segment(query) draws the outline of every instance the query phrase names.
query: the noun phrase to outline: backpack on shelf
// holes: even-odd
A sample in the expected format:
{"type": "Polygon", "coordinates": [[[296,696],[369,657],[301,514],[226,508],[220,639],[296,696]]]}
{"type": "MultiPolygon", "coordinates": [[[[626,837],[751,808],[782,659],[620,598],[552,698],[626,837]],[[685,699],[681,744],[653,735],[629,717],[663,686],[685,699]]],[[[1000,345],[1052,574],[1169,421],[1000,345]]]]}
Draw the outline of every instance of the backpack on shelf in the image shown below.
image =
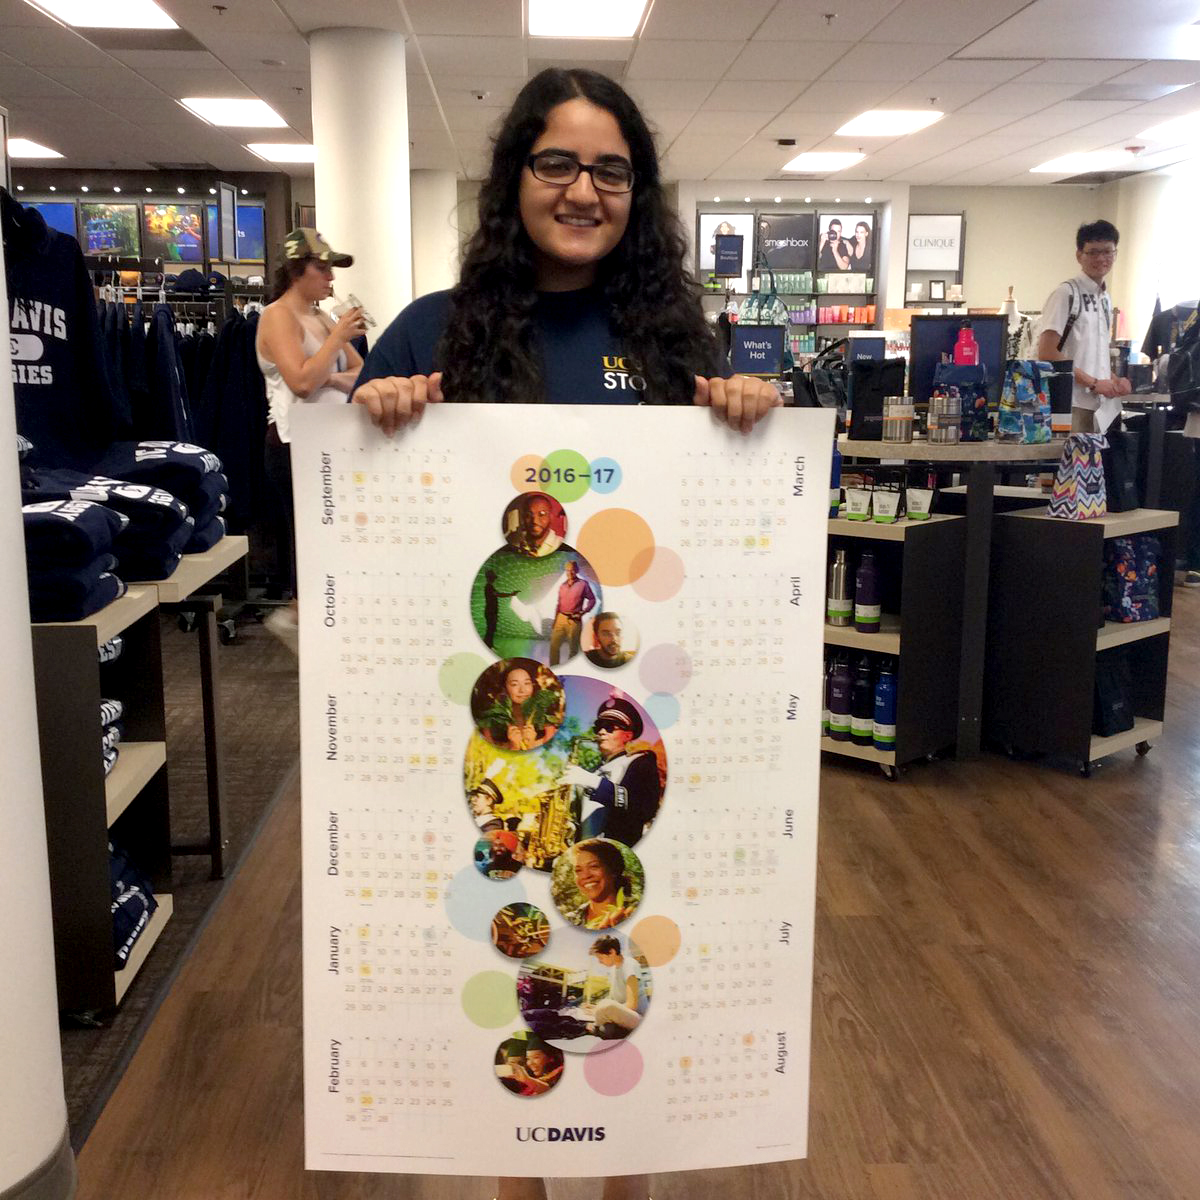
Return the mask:
{"type": "Polygon", "coordinates": [[[1029,359],[1014,359],[1007,363],[999,410],[997,428],[997,441],[1010,443],[1043,444],[1051,441],[1051,407],[1047,382],[1042,373],[1049,374],[1053,369],[1050,363],[1029,359]]]}
{"type": "Polygon", "coordinates": [[[1161,546],[1158,538],[1147,533],[1108,539],[1104,545],[1104,562],[1102,589],[1104,616],[1107,621],[1126,623],[1154,620],[1160,616],[1159,588],[1159,565],[1161,546]]]}
{"type": "Polygon", "coordinates": [[[1047,510],[1048,516],[1073,520],[1093,519],[1107,514],[1106,493],[1102,451],[1108,445],[1103,435],[1092,433],[1073,433],[1067,439],[1057,468],[1052,498],[1047,510]]]}

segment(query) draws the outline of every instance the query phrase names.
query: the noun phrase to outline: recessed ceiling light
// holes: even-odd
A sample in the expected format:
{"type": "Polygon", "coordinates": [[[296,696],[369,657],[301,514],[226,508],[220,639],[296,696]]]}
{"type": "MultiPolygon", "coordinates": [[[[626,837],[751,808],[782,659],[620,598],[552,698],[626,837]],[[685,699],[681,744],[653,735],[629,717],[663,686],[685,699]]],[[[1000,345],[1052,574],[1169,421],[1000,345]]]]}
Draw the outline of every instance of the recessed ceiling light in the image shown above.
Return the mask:
{"type": "Polygon", "coordinates": [[[841,203],[841,197],[835,197],[835,203],[841,203]]]}
{"type": "Polygon", "coordinates": [[[783,198],[779,196],[775,196],[774,199],[774,203],[781,203],[783,198]]]}
{"type": "Polygon", "coordinates": [[[1156,142],[1166,142],[1172,144],[1190,143],[1200,140],[1200,111],[1180,116],[1154,126],[1138,134],[1137,137],[1156,142]]]}
{"type": "Polygon", "coordinates": [[[207,122],[216,126],[258,128],[286,128],[286,121],[261,99],[189,97],[179,101],[184,107],[207,122]]]}
{"type": "Polygon", "coordinates": [[[209,192],[210,195],[217,195],[217,189],[210,187],[209,192]]]}
{"type": "Polygon", "coordinates": [[[280,163],[312,163],[316,161],[316,147],[310,144],[298,143],[251,143],[246,146],[250,151],[269,162],[280,163]]]}
{"type": "Polygon", "coordinates": [[[181,195],[185,193],[185,189],[182,186],[177,188],[177,192],[181,195]]]}
{"type": "Polygon", "coordinates": [[[146,193],[152,193],[152,188],[150,187],[146,187],[145,190],[146,193]]]}
{"type": "Polygon", "coordinates": [[[113,189],[114,193],[120,193],[122,189],[118,186],[114,186],[113,189]]]}
{"type": "Polygon", "coordinates": [[[86,193],[90,191],[89,187],[87,185],[83,185],[80,189],[82,192],[86,193]]]}
{"type": "Polygon", "coordinates": [[[528,34],[535,37],[586,38],[633,38],[641,22],[647,0],[608,0],[603,4],[595,4],[588,0],[528,0],[528,34]]]}
{"type": "Polygon", "coordinates": [[[92,0],[26,0],[34,7],[69,25],[82,28],[131,29],[173,29],[179,26],[154,0],[107,0],[101,5],[92,0]]]}
{"type": "Polygon", "coordinates": [[[63,158],[62,154],[54,150],[25,138],[15,137],[10,137],[7,141],[8,152],[10,157],[16,159],[48,159],[63,158]]]}
{"type": "Polygon", "coordinates": [[[50,185],[48,190],[54,193],[57,189],[55,185],[50,185]]]}
{"type": "Polygon", "coordinates": [[[248,190],[244,188],[243,187],[240,194],[244,196],[248,194],[248,190]]]}
{"type": "Polygon", "coordinates": [[[713,198],[713,202],[715,203],[719,203],[721,199],[720,196],[714,196],[713,198]]]}
{"type": "Polygon", "coordinates": [[[864,199],[864,203],[868,204],[872,203],[872,197],[867,195],[864,199]]]}
{"type": "Polygon", "coordinates": [[[807,196],[805,197],[804,198],[804,202],[807,203],[811,203],[812,200],[811,196],[807,196]]]}
{"type": "Polygon", "coordinates": [[[845,169],[856,164],[865,158],[865,154],[857,152],[811,151],[800,154],[789,161],[780,169],[784,171],[824,173],[831,173],[845,169]]]}
{"type": "Polygon", "coordinates": [[[1110,150],[1066,155],[1043,163],[1030,169],[1030,173],[1042,173],[1069,176],[1089,172],[1106,170],[1125,165],[1133,161],[1133,156],[1126,151],[1120,150],[1114,151],[1110,150]]]}
{"type": "Polygon", "coordinates": [[[16,190],[22,193],[25,189],[24,185],[17,185],[16,190]]]}
{"type": "Polygon", "coordinates": [[[942,119],[944,115],[940,110],[869,110],[860,114],[835,131],[836,136],[885,137],[896,137],[912,133],[929,126],[942,119]]]}
{"type": "Polygon", "coordinates": [[[747,196],[743,198],[743,202],[746,203],[750,203],[751,201],[751,197],[747,196]]]}

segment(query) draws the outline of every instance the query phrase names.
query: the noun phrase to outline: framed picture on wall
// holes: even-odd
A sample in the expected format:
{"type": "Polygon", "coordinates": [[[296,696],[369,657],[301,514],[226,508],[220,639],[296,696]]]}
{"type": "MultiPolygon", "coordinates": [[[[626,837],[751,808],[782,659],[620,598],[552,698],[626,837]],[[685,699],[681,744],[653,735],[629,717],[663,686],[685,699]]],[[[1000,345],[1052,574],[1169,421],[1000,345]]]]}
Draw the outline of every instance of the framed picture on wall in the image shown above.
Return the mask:
{"type": "MultiPolygon", "coordinates": [[[[698,217],[697,274],[702,281],[714,272],[716,265],[716,235],[740,235],[743,240],[744,258],[748,257],[748,251],[754,244],[755,215],[748,213],[701,213],[698,217]]],[[[749,263],[744,261],[744,270],[740,276],[728,279],[728,284],[734,291],[742,293],[749,292],[749,263]]]]}
{"type": "Polygon", "coordinates": [[[774,269],[785,270],[812,270],[815,263],[815,242],[816,216],[812,212],[797,214],[768,212],[759,214],[758,222],[759,246],[759,262],[774,269]]]}
{"type": "Polygon", "coordinates": [[[144,245],[147,257],[160,258],[167,262],[201,263],[204,257],[201,205],[145,204],[143,210],[144,245]]]}
{"type": "Polygon", "coordinates": [[[296,219],[296,227],[312,228],[316,228],[316,210],[315,205],[304,205],[296,203],[295,207],[296,219]]]}
{"type": "Polygon", "coordinates": [[[823,273],[855,272],[873,276],[875,255],[875,213],[821,213],[817,219],[817,271],[823,273]]]}
{"type": "Polygon", "coordinates": [[[945,301],[946,287],[946,280],[936,279],[929,280],[930,300],[945,301]]]}
{"type": "Polygon", "coordinates": [[[114,204],[83,202],[79,204],[79,220],[82,234],[81,245],[86,255],[110,255],[122,257],[139,257],[141,252],[140,223],[139,207],[135,204],[114,204]]]}

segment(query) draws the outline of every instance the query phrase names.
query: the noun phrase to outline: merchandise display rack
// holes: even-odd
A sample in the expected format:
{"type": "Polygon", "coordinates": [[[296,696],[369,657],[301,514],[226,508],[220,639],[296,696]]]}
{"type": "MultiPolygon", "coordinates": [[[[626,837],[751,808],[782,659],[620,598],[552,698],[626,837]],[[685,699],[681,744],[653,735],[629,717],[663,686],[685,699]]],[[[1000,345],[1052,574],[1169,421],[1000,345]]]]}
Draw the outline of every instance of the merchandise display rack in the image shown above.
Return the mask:
{"type": "Polygon", "coordinates": [[[46,820],[59,1008],[71,1012],[106,1010],[119,1004],[172,914],[170,828],[158,596],[153,587],[130,587],[125,596],[83,621],[32,625],[36,695],[46,820]],[[151,882],[158,905],[121,970],[115,970],[108,842],[113,835],[151,882]],[[105,778],[101,750],[100,701],[106,695],[123,699],[125,736],[115,766],[105,778]],[[116,661],[100,665],[97,648],[121,633],[125,649],[116,661]]]}
{"type": "Polygon", "coordinates": [[[874,550],[881,571],[883,610],[880,632],[870,633],[824,624],[824,645],[891,656],[897,663],[896,748],[888,751],[822,737],[821,749],[829,753],[876,763],[888,778],[895,779],[900,765],[935,754],[955,743],[958,715],[958,677],[946,664],[957,652],[962,636],[962,591],[944,586],[947,577],[961,573],[966,543],[966,523],[963,517],[936,514],[925,520],[901,520],[893,524],[851,520],[842,516],[828,520],[829,550],[844,549],[851,568],[862,549],[874,550]]]}
{"type": "Polygon", "coordinates": [[[1130,747],[1144,755],[1163,731],[1178,513],[1164,510],[1140,509],[1086,521],[1052,519],[1043,510],[1005,513],[996,520],[988,636],[986,725],[990,738],[1011,752],[1039,753],[1074,761],[1086,777],[1096,761],[1130,747]],[[1161,541],[1158,618],[1142,622],[1102,623],[1101,576],[1106,540],[1141,533],[1154,533],[1161,541]],[[1106,738],[1092,733],[1097,657],[1123,646],[1132,659],[1134,728],[1106,738]]]}

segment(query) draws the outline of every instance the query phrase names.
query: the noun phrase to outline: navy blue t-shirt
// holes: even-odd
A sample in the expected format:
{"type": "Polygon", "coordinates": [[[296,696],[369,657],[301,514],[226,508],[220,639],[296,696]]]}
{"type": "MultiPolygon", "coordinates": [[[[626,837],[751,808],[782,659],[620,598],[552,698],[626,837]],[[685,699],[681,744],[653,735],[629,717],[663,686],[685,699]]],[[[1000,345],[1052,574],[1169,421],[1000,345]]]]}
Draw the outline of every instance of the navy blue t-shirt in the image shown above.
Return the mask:
{"type": "MultiPolygon", "coordinates": [[[[644,381],[630,369],[610,325],[602,292],[595,287],[575,291],[538,293],[534,316],[536,329],[535,344],[541,349],[546,403],[641,403],[644,381]]],[[[356,387],[379,377],[426,375],[441,368],[433,356],[449,316],[450,291],[438,291],[419,298],[404,309],[378,339],[367,358],[356,387]]],[[[541,399],[531,395],[531,403],[541,399]]]]}

